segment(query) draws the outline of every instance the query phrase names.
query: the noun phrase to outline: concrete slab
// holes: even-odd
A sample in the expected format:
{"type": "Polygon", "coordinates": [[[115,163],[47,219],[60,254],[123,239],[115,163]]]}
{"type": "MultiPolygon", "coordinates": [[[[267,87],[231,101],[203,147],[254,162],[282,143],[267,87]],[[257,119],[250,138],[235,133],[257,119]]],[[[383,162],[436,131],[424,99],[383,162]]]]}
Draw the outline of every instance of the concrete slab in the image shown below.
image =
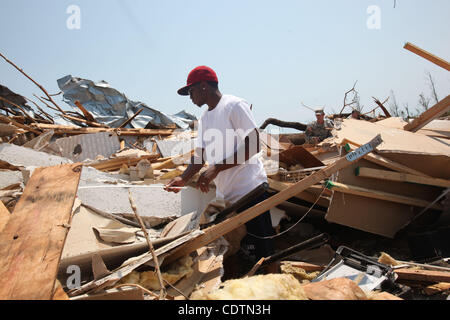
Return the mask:
{"type": "Polygon", "coordinates": [[[23,181],[22,173],[20,171],[0,170],[0,189],[2,189],[11,185],[17,184],[18,183],[22,183],[23,181]]]}
{"type": "Polygon", "coordinates": [[[19,146],[7,143],[2,143],[0,146],[0,160],[8,163],[12,165],[20,167],[20,166],[27,167],[27,166],[40,167],[54,166],[64,164],[73,163],[70,159],[64,158],[33,150],[29,148],[19,146]]]}

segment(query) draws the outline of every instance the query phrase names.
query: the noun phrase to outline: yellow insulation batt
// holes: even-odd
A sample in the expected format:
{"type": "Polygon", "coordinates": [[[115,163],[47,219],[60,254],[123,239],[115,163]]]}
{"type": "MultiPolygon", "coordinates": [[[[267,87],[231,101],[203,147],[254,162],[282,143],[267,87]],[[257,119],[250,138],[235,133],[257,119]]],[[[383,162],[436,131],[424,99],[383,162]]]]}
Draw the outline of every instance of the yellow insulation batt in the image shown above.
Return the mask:
{"type": "Polygon", "coordinates": [[[209,293],[205,293],[200,290],[196,291],[191,295],[190,299],[195,300],[308,300],[298,280],[293,276],[289,274],[268,274],[266,275],[260,275],[238,279],[225,281],[219,289],[209,293]]]}
{"type": "MultiPolygon", "coordinates": [[[[190,256],[186,256],[169,265],[167,269],[161,273],[163,279],[173,285],[178,281],[185,276],[189,277],[193,272],[192,266],[194,262],[190,256]]],[[[119,284],[138,284],[150,290],[159,290],[160,288],[158,277],[156,271],[148,271],[140,272],[134,271],[120,280],[119,284]]]]}

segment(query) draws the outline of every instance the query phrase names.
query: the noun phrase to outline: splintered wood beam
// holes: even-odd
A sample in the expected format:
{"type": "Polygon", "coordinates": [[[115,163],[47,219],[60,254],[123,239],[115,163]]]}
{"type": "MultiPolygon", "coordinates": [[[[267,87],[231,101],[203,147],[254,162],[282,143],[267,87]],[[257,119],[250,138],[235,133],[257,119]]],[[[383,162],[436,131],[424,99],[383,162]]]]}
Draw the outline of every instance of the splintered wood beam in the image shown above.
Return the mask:
{"type": "Polygon", "coordinates": [[[10,64],[26,77],[30,80],[44,92],[48,99],[61,113],[65,114],[65,111],[60,108],[48,93],[44,87],[38,83],[27,74],[20,68],[7,58],[1,53],[0,52],[0,57],[1,57],[7,62],[10,64]]]}
{"type": "Polygon", "coordinates": [[[387,109],[384,107],[383,103],[382,103],[377,99],[373,97],[373,98],[375,102],[382,110],[387,118],[390,118],[391,116],[387,109]]]}
{"type": "Polygon", "coordinates": [[[435,178],[431,178],[404,173],[382,170],[364,167],[358,167],[355,172],[355,176],[377,179],[392,181],[400,182],[404,182],[428,185],[439,187],[450,188],[450,180],[435,178]]]}
{"type": "Polygon", "coordinates": [[[131,118],[130,118],[124,121],[118,128],[122,128],[126,126],[128,124],[144,110],[144,108],[139,109],[131,118]]]}
{"type": "MultiPolygon", "coordinates": [[[[409,205],[420,207],[428,207],[431,202],[423,200],[385,192],[363,188],[356,186],[334,182],[329,181],[327,184],[327,188],[342,193],[360,196],[376,199],[409,205]]],[[[442,206],[437,204],[430,207],[438,210],[442,210],[442,206]]]]}
{"type": "Polygon", "coordinates": [[[16,206],[13,213],[0,234],[0,300],[50,300],[53,293],[60,259],[71,219],[72,209],[77,192],[82,167],[80,163],[48,167],[36,168],[16,206]]]}
{"type": "Polygon", "coordinates": [[[0,96],[0,100],[5,102],[16,107],[20,110],[21,110],[25,117],[29,119],[32,122],[36,123],[37,121],[26,113],[24,109],[23,111],[23,108],[17,104],[14,103],[0,96]]]}
{"type": "Polygon", "coordinates": [[[191,150],[190,152],[180,155],[172,157],[160,163],[152,164],[153,171],[154,170],[171,169],[184,164],[188,163],[191,159],[192,155],[194,154],[194,150],[191,150]]]}
{"type": "Polygon", "coordinates": [[[70,120],[77,121],[83,123],[84,123],[90,126],[102,128],[109,128],[108,126],[95,122],[90,121],[75,117],[67,115],[62,114],[61,116],[70,120]]]}
{"type": "Polygon", "coordinates": [[[184,244],[174,249],[168,257],[163,262],[169,263],[190,253],[214,241],[220,237],[232,231],[265,212],[291,198],[295,196],[309,187],[327,178],[333,174],[346,167],[358,160],[367,153],[371,152],[382,142],[381,135],[378,135],[368,143],[354,151],[341,158],[335,162],[314,173],[300,181],[252,207],[222,222],[205,229],[203,234],[184,244]]]}
{"type": "Polygon", "coordinates": [[[450,272],[436,271],[427,270],[405,269],[397,269],[394,271],[398,276],[398,280],[418,281],[423,282],[450,282],[450,272]]]}
{"type": "Polygon", "coordinates": [[[120,157],[99,162],[87,165],[101,171],[110,171],[119,170],[124,164],[128,166],[134,166],[140,161],[145,159],[150,161],[154,160],[159,156],[157,155],[143,155],[145,156],[137,157],[120,157]]]}
{"type": "Polygon", "coordinates": [[[103,132],[107,132],[116,133],[117,135],[130,136],[155,136],[159,135],[163,136],[167,136],[172,134],[174,130],[172,129],[143,129],[139,128],[133,129],[121,128],[123,129],[113,128],[82,128],[73,126],[57,125],[37,123],[31,124],[32,128],[36,128],[45,130],[49,130],[53,129],[55,132],[55,134],[70,134],[74,135],[81,134],[85,134],[103,132]]]}
{"type": "Polygon", "coordinates": [[[433,120],[450,110],[450,95],[449,95],[434,106],[430,108],[421,114],[418,118],[414,119],[411,123],[406,124],[403,129],[406,131],[416,132],[425,126],[433,120]]]}
{"type": "Polygon", "coordinates": [[[26,125],[24,125],[18,122],[13,120],[8,117],[1,115],[0,116],[0,122],[2,122],[8,124],[10,123],[11,124],[17,127],[37,134],[39,135],[43,132],[33,129],[26,125]]]}
{"type": "Polygon", "coordinates": [[[11,216],[10,212],[9,211],[5,206],[1,200],[0,203],[0,233],[1,233],[8,222],[11,216]]]}
{"type": "Polygon", "coordinates": [[[408,42],[404,45],[404,49],[406,49],[418,55],[435,64],[447,70],[448,71],[450,71],[450,63],[445,60],[434,55],[420,48],[415,45],[408,42]]]}
{"type": "Polygon", "coordinates": [[[88,121],[97,123],[97,122],[93,116],[85,109],[81,103],[77,100],[76,102],[75,100],[75,104],[80,110],[88,121]]]}

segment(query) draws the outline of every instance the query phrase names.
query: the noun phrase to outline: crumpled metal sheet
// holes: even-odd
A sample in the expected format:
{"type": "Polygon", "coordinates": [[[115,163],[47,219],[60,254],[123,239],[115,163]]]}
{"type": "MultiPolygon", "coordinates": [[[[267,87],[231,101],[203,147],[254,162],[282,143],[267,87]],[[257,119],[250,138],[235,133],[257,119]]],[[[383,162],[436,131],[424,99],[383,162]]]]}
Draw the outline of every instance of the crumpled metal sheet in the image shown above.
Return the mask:
{"type": "Polygon", "coordinates": [[[194,116],[182,111],[174,115],[168,115],[162,112],[149,107],[145,103],[129,100],[126,96],[110,86],[107,82],[103,81],[95,83],[90,80],[78,78],[68,75],[56,81],[63,94],[63,100],[77,111],[78,109],[75,104],[75,101],[79,101],[83,106],[87,110],[91,113],[97,122],[102,123],[114,128],[118,127],[142,108],[144,109],[141,113],[128,124],[125,128],[144,128],[148,127],[155,128],[164,128],[176,126],[181,129],[188,129],[190,124],[196,119],[194,116]]]}
{"type": "Polygon", "coordinates": [[[22,96],[16,93],[15,93],[5,86],[4,86],[0,84],[0,96],[22,107],[22,110],[21,110],[15,106],[8,103],[4,101],[0,100],[0,107],[5,107],[13,110],[14,111],[19,113],[26,112],[28,116],[29,116],[35,119],[36,115],[31,107],[27,105],[27,100],[22,96]]]}
{"type": "Polygon", "coordinates": [[[56,146],[61,152],[62,156],[76,162],[84,161],[88,159],[95,160],[97,156],[103,156],[104,158],[108,158],[120,149],[120,142],[118,137],[115,133],[102,132],[90,134],[78,135],[58,139],[49,146],[51,147],[56,146]]]}

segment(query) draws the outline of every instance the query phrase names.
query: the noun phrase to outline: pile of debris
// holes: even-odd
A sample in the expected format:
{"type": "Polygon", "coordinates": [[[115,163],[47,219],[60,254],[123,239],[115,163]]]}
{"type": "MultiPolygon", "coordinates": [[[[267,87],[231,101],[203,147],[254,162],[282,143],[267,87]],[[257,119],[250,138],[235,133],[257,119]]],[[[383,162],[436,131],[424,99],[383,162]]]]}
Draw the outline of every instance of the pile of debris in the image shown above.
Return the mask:
{"type": "Polygon", "coordinates": [[[95,299],[196,300],[246,299],[327,300],[446,299],[450,292],[450,120],[437,118],[450,109],[450,95],[409,124],[398,118],[386,117],[356,120],[334,115],[335,126],[331,137],[316,145],[304,145],[303,134],[272,134],[261,131],[262,159],[269,181],[230,206],[216,199],[214,187],[205,195],[195,188],[196,177],[177,194],[164,191],[164,184],[184,171],[193,151],[193,140],[197,135],[194,117],[184,112],[169,116],[142,103],[131,101],[104,82],[97,83],[68,76],[57,81],[66,103],[80,111],[65,112],[40,85],[47,97],[38,99],[59,115],[54,117],[37,105],[38,112],[26,104],[28,100],[4,87],[0,88],[0,107],[5,114],[0,116],[0,252],[0,299],[55,299],[88,300],[95,299]],[[275,231],[276,254],[256,261],[239,245],[247,235],[244,223],[269,210],[275,231]],[[242,210],[247,201],[264,190],[272,196],[256,206],[242,210]]]}

